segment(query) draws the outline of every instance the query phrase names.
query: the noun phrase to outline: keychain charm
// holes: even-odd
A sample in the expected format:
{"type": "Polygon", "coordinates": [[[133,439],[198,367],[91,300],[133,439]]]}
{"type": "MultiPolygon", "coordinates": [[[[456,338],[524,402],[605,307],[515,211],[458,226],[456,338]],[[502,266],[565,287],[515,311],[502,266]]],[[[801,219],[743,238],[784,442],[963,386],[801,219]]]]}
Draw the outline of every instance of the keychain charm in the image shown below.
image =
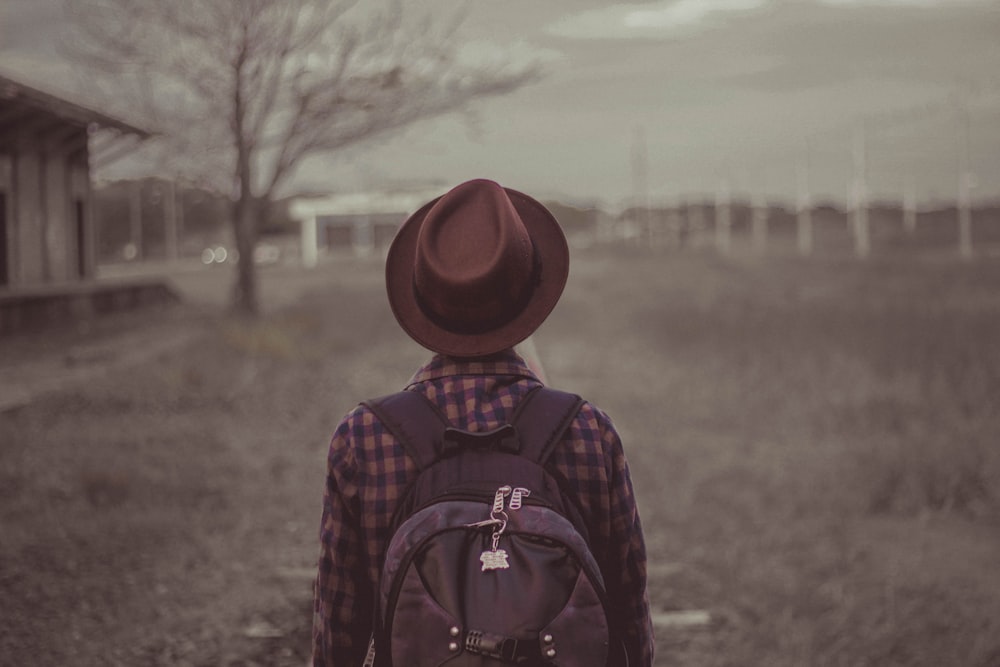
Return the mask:
{"type": "Polygon", "coordinates": [[[492,548],[481,553],[480,559],[483,572],[509,568],[508,553],[504,550],[499,548],[499,540],[507,525],[508,516],[504,510],[505,498],[513,491],[508,484],[497,489],[489,521],[481,523],[496,525],[492,537],[492,548]]]}
{"type": "Polygon", "coordinates": [[[515,511],[521,509],[523,498],[532,494],[529,489],[522,487],[513,488],[507,484],[498,488],[495,494],[489,519],[468,525],[468,527],[479,528],[489,526],[494,526],[491,549],[481,553],[480,558],[483,572],[510,568],[507,551],[498,547],[500,538],[506,528],[509,517],[504,509],[506,496],[510,496],[509,509],[515,511]]]}
{"type": "Polygon", "coordinates": [[[492,571],[500,569],[509,569],[508,554],[504,549],[499,549],[495,551],[484,551],[480,557],[483,572],[492,571]]]}

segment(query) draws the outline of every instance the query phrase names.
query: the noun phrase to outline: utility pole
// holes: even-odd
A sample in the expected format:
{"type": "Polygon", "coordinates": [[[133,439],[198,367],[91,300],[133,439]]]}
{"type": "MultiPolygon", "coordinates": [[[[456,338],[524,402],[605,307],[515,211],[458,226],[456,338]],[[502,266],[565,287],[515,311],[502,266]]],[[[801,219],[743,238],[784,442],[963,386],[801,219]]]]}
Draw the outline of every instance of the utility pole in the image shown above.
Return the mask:
{"type": "Polygon", "coordinates": [[[973,254],[971,202],[971,191],[975,184],[974,176],[971,170],[971,135],[968,103],[964,103],[959,111],[962,126],[959,134],[961,143],[960,150],[960,162],[957,205],[958,215],[959,254],[962,259],[967,260],[972,258],[973,254]]]}
{"type": "Polygon", "coordinates": [[[680,249],[685,245],[687,232],[684,228],[684,221],[681,212],[681,201],[674,199],[671,202],[667,212],[666,226],[670,233],[670,240],[673,247],[680,249]]]}
{"type": "Polygon", "coordinates": [[[728,180],[722,183],[717,191],[715,205],[715,239],[717,251],[721,254],[728,255],[731,249],[731,195],[728,180]]]}
{"type": "Polygon", "coordinates": [[[974,175],[968,171],[963,171],[960,175],[959,181],[958,204],[959,246],[959,253],[962,259],[967,260],[973,257],[972,221],[971,202],[971,192],[975,184],[974,175]]]}
{"type": "Polygon", "coordinates": [[[650,210],[648,177],[648,159],[645,132],[642,126],[635,127],[632,151],[632,169],[634,206],[638,208],[637,222],[640,233],[644,233],[648,242],[651,246],[652,229],[650,210]]]}
{"type": "Polygon", "coordinates": [[[756,254],[763,254],[767,251],[768,233],[768,220],[769,214],[767,201],[765,196],[760,191],[756,191],[752,196],[752,218],[751,222],[752,226],[753,247],[756,254]]]}
{"type": "Polygon", "coordinates": [[[867,204],[866,161],[866,141],[863,120],[858,126],[855,132],[854,151],[854,179],[851,197],[852,212],[851,216],[856,256],[860,258],[865,258],[871,253],[870,234],[867,204]]]}
{"type": "Polygon", "coordinates": [[[142,182],[138,180],[133,180],[130,184],[130,203],[129,212],[131,248],[126,259],[142,261],[143,257],[143,234],[142,211],[142,182]]]}
{"type": "Polygon", "coordinates": [[[812,202],[809,187],[809,176],[807,164],[800,164],[797,171],[797,187],[798,191],[797,204],[797,245],[799,254],[805,257],[813,253],[813,227],[811,213],[812,202]]]}
{"type": "Polygon", "coordinates": [[[164,195],[164,235],[166,260],[175,262],[178,258],[179,234],[177,211],[177,195],[175,182],[172,178],[167,181],[166,193],[164,195]]]}
{"type": "Polygon", "coordinates": [[[914,187],[912,180],[908,180],[904,188],[903,197],[903,225],[906,233],[911,236],[916,232],[916,207],[914,187]]]}

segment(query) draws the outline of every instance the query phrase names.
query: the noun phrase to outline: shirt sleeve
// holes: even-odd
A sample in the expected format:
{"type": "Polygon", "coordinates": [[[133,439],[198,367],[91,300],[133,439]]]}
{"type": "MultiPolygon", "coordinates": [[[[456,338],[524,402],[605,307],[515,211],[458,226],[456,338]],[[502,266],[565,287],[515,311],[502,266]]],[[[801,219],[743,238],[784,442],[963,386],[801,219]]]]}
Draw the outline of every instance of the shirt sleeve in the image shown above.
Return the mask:
{"type": "Polygon", "coordinates": [[[359,517],[361,505],[358,486],[359,467],[355,456],[353,430],[356,413],[351,413],[339,426],[330,444],[320,532],[320,553],[314,595],[313,652],[313,667],[353,667],[361,664],[367,647],[367,637],[371,628],[370,595],[364,569],[363,544],[359,517]]]}
{"type": "Polygon", "coordinates": [[[634,494],[629,468],[620,438],[610,420],[598,411],[605,451],[610,457],[610,492],[609,515],[611,530],[605,575],[609,600],[616,618],[621,620],[620,631],[624,637],[631,663],[640,667],[649,667],[653,664],[654,644],[647,589],[647,558],[643,532],[634,494]]]}

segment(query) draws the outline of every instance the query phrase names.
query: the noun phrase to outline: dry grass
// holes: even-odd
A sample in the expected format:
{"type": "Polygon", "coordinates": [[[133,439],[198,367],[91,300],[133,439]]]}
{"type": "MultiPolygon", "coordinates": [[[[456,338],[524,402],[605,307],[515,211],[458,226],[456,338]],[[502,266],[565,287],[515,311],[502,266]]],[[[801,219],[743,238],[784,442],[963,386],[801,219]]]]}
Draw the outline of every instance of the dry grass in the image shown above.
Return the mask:
{"type": "MultiPolygon", "coordinates": [[[[579,254],[564,298],[535,341],[552,383],[582,393],[609,411],[626,441],[649,545],[652,602],[656,610],[704,609],[712,613],[710,626],[663,630],[658,634],[659,665],[995,665],[1000,663],[1000,463],[1000,263],[728,261],[703,256],[633,255],[579,254]]],[[[0,415],[0,626],[0,663],[107,665],[301,665],[308,650],[309,588],[327,438],[342,415],[360,399],[400,387],[426,355],[400,333],[382,300],[381,267],[371,262],[326,267],[326,286],[251,328],[198,318],[205,332],[195,344],[0,415]]]]}
{"type": "Polygon", "coordinates": [[[661,665],[991,665],[1000,660],[1000,543],[996,532],[1000,492],[1000,413],[1000,265],[806,263],[789,260],[723,262],[705,257],[634,257],[626,263],[602,258],[579,262],[567,300],[537,340],[553,381],[573,384],[610,410],[626,440],[655,568],[651,583],[654,605],[661,609],[708,609],[716,620],[710,628],[661,631],[661,665]]]}

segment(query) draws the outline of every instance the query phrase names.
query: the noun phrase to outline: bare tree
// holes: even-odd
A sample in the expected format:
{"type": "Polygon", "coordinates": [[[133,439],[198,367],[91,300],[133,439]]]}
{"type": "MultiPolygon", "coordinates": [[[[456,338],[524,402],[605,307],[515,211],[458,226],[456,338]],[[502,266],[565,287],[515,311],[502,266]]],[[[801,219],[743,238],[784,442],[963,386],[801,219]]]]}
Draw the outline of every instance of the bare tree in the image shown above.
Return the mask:
{"type": "Polygon", "coordinates": [[[155,147],[161,163],[232,196],[232,221],[239,257],[233,304],[237,312],[255,316],[259,306],[253,256],[260,219],[305,158],[334,151],[426,118],[461,109],[480,97],[506,93],[540,77],[540,64],[532,59],[475,57],[455,36],[458,16],[410,18],[397,0],[380,3],[345,0],[71,0],[66,5],[74,20],[72,52],[88,74],[88,84],[100,90],[110,108],[118,107],[157,133],[155,147]]]}

